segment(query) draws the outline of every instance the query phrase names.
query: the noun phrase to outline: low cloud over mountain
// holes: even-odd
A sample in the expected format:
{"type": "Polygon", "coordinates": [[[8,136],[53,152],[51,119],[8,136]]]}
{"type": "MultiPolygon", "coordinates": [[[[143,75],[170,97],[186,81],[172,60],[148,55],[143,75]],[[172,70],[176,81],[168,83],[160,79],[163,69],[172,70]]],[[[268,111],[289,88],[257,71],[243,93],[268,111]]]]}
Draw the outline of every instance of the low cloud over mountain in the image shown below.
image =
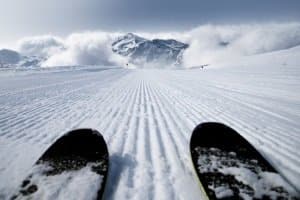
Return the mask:
{"type": "Polygon", "coordinates": [[[64,38],[53,36],[46,36],[26,38],[19,41],[19,51],[22,56],[31,56],[42,57],[41,66],[48,66],[77,65],[110,65],[125,66],[129,63],[136,67],[144,66],[149,67],[153,66],[162,68],[178,66],[189,67],[220,62],[230,59],[235,59],[239,57],[263,53],[285,49],[300,45],[300,23],[283,23],[279,24],[224,25],[206,25],[184,32],[160,33],[140,33],[132,34],[105,32],[100,31],[94,32],[89,32],[75,33],[64,38]]]}

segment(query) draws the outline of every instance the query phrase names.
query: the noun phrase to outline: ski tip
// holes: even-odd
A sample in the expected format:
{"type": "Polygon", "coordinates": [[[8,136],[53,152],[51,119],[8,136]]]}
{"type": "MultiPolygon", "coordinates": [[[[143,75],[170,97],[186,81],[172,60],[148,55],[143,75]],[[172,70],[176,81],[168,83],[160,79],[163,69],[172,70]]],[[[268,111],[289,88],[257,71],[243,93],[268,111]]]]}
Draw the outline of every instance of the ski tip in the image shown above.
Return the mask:
{"type": "Polygon", "coordinates": [[[105,141],[102,135],[97,130],[84,128],[85,129],[76,129],[68,132],[64,135],[55,141],[46,151],[39,160],[49,159],[53,157],[59,157],[70,154],[75,155],[82,156],[87,158],[91,161],[95,161],[99,159],[99,156],[108,155],[108,149],[105,141]]]}
{"type": "Polygon", "coordinates": [[[250,158],[255,158],[260,160],[272,171],[276,171],[272,165],[265,159],[251,143],[240,134],[236,131],[230,127],[224,124],[217,122],[206,122],[198,125],[194,130],[191,137],[190,144],[190,149],[192,153],[196,147],[215,148],[221,149],[223,151],[236,151],[239,155],[250,158]]]}
{"type": "Polygon", "coordinates": [[[226,140],[231,139],[240,140],[242,137],[235,130],[224,124],[217,122],[205,122],[198,125],[197,125],[193,131],[190,141],[190,148],[192,148],[197,145],[213,146],[218,144],[219,143],[223,143],[225,138],[226,140]]]}
{"type": "Polygon", "coordinates": [[[102,135],[97,130],[89,129],[77,129],[66,133],[54,142],[42,155],[33,166],[31,171],[24,181],[20,185],[19,190],[10,199],[41,199],[64,199],[65,195],[66,194],[70,195],[70,199],[100,199],[103,197],[109,166],[109,155],[106,143],[102,135]],[[79,189],[82,191],[77,194],[73,193],[79,189]],[[78,189],[77,184],[81,184],[83,187],[79,188],[78,189]]]}

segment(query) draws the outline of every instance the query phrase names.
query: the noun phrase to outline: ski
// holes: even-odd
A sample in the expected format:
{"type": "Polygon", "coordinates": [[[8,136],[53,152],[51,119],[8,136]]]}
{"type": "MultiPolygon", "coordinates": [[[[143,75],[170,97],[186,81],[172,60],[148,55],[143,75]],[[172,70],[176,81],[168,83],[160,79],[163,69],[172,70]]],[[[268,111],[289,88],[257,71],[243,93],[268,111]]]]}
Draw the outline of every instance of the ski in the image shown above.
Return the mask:
{"type": "Polygon", "coordinates": [[[257,150],[245,139],[241,135],[231,128],[223,124],[212,122],[199,124],[193,131],[190,142],[190,148],[192,160],[195,170],[200,182],[200,185],[209,199],[213,200],[218,199],[299,199],[299,194],[257,150]]]}
{"type": "Polygon", "coordinates": [[[67,133],[61,137],[51,145],[37,161],[34,165],[28,177],[21,184],[18,191],[11,199],[101,199],[103,195],[105,184],[107,178],[109,163],[109,155],[105,141],[103,137],[98,131],[90,129],[78,129],[67,133]]]}

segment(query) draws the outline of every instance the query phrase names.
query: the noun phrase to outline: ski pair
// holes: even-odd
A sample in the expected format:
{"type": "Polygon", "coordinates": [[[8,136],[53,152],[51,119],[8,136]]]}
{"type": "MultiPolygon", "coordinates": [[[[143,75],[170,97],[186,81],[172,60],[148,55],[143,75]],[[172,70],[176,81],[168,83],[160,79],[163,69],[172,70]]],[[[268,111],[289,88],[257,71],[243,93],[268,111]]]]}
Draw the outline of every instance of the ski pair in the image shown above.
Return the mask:
{"type": "MultiPolygon", "coordinates": [[[[223,124],[210,122],[200,124],[194,130],[190,142],[190,149],[192,161],[194,168],[199,179],[199,186],[208,199],[299,199],[299,195],[282,177],[266,159],[245,139],[239,134],[231,128],[223,124]]],[[[23,181],[17,194],[12,197],[13,199],[101,199],[103,195],[109,168],[109,155],[106,143],[103,137],[98,131],[90,129],[79,129],[67,133],[52,144],[38,160],[29,176],[23,181]]]]}

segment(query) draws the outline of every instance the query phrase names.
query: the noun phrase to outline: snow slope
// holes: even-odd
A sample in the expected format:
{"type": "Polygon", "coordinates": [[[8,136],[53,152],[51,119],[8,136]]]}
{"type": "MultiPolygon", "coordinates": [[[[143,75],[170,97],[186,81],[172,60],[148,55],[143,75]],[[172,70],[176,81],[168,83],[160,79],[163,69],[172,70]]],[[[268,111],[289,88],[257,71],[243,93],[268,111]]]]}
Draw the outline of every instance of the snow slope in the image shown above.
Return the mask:
{"type": "Polygon", "coordinates": [[[106,199],[199,199],[202,195],[195,176],[189,154],[189,141],[193,128],[199,123],[206,121],[217,121],[227,124],[238,131],[263,153],[299,190],[300,170],[300,103],[300,83],[299,48],[274,53],[251,57],[217,66],[208,66],[203,69],[181,70],[139,70],[83,68],[76,70],[56,70],[22,72],[1,71],[0,89],[0,199],[5,199],[15,191],[17,187],[30,170],[31,166],[53,141],[66,132],[74,128],[85,127],[95,128],[103,134],[108,144],[111,157],[111,166],[105,195],[106,199]],[[283,63],[283,58],[291,59],[283,63]]]}

